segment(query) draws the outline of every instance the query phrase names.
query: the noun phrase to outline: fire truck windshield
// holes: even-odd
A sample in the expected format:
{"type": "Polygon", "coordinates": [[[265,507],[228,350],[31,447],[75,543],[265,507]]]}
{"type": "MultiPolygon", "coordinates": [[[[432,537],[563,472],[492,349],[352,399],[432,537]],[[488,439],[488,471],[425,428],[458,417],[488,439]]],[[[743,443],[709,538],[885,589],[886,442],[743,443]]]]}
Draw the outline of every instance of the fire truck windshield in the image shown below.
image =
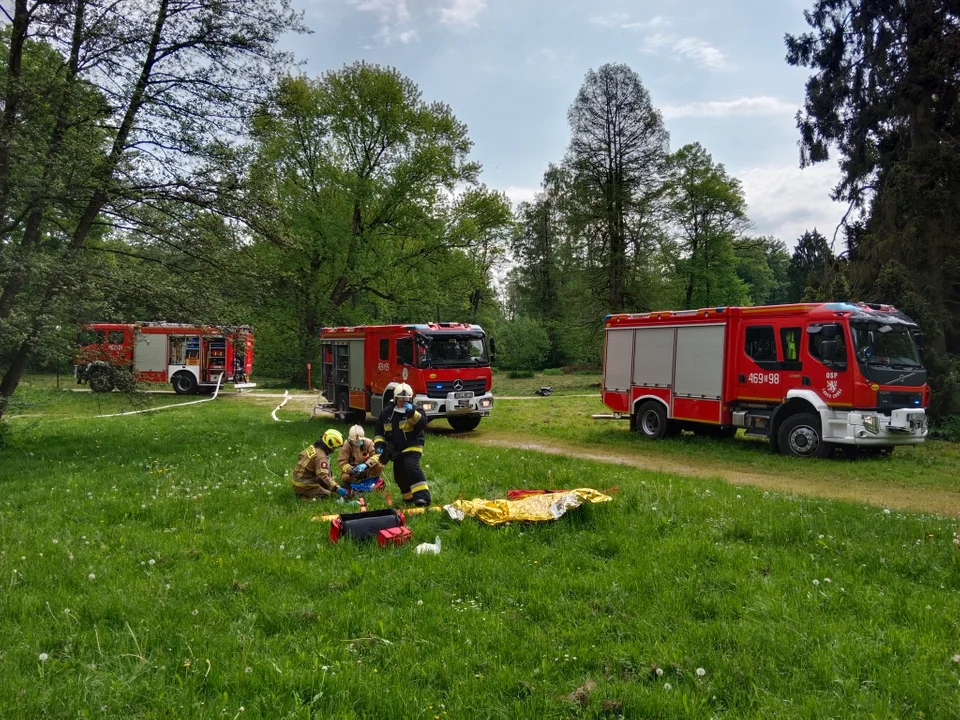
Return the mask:
{"type": "Polygon", "coordinates": [[[422,367],[462,367],[485,366],[489,365],[489,360],[483,335],[479,334],[441,334],[423,334],[424,343],[420,344],[419,351],[418,365],[422,367]]]}
{"type": "Polygon", "coordinates": [[[917,347],[909,326],[897,323],[871,322],[853,321],[851,325],[857,359],[861,365],[890,367],[900,369],[922,367],[917,347]]]}

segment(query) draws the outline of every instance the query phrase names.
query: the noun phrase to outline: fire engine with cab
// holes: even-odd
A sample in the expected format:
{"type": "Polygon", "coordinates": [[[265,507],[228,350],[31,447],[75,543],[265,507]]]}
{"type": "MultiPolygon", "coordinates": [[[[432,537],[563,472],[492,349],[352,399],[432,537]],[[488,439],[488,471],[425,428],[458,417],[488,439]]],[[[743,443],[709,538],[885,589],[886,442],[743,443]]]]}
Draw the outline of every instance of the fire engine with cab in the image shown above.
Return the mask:
{"type": "Polygon", "coordinates": [[[151,382],[170,382],[178,395],[213,391],[219,383],[231,382],[238,391],[256,386],[247,380],[252,372],[254,339],[252,329],[247,326],[221,327],[161,322],[142,322],[133,324],[109,323],[91,323],[83,325],[78,335],[74,364],[74,373],[78,383],[88,381],[93,392],[108,392],[115,387],[125,388],[134,381],[151,382]]]}
{"type": "Polygon", "coordinates": [[[492,389],[491,353],[495,351],[494,341],[478,325],[454,323],[416,324],[325,328],[321,332],[321,385],[323,394],[338,417],[347,422],[362,422],[368,411],[377,417],[392,400],[394,388],[401,383],[408,383],[414,391],[413,403],[431,419],[445,418],[456,432],[476,429],[483,417],[489,416],[493,403],[492,389]]]}
{"type": "Polygon", "coordinates": [[[800,457],[826,457],[836,445],[889,454],[895,446],[922,443],[928,433],[925,411],[931,395],[922,361],[924,336],[915,323],[892,306],[860,303],[812,303],[761,307],[721,307],[692,310],[609,315],[605,319],[602,400],[615,414],[593,416],[599,419],[629,417],[632,429],[654,440],[687,429],[714,436],[733,436],[740,427],[747,435],[767,437],[772,451],[800,457]]]}

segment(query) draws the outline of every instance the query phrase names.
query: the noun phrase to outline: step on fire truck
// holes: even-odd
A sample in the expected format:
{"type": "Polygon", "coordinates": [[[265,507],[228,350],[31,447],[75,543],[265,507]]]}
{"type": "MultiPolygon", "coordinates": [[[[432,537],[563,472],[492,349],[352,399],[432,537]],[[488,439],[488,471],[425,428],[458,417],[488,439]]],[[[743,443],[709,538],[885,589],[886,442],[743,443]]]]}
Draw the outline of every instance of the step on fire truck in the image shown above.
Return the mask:
{"type": "MultiPolygon", "coordinates": [[[[368,411],[377,417],[385,405],[392,402],[394,388],[401,383],[409,383],[415,395],[413,401],[430,419],[446,418],[455,431],[468,431],[478,427],[482,417],[489,416],[493,403],[490,357],[486,335],[480,326],[455,323],[421,324],[323,328],[320,335],[322,364],[321,379],[322,393],[330,405],[319,408],[332,410],[341,419],[349,423],[362,422],[368,411]]],[[[494,340],[490,338],[490,351],[494,351],[494,340]]]]}
{"type": "Polygon", "coordinates": [[[740,308],[724,307],[682,311],[606,316],[602,400],[615,414],[593,416],[600,419],[629,417],[632,429],[651,439],[688,430],[713,436],[732,436],[742,427],[747,435],[767,437],[772,451],[802,457],[826,457],[835,445],[863,449],[873,453],[890,453],[895,446],[922,443],[927,435],[926,408],[931,397],[922,361],[923,335],[914,322],[891,306],[873,304],[825,303],[740,308]]]}
{"type": "Polygon", "coordinates": [[[108,392],[115,387],[126,388],[134,381],[151,382],[170,382],[177,394],[193,394],[199,392],[213,392],[218,383],[232,383],[238,391],[256,386],[247,380],[252,372],[254,337],[248,326],[220,327],[161,322],[143,322],[134,324],[92,323],[83,325],[78,335],[74,366],[74,373],[78,383],[88,381],[93,392],[108,392]]]}

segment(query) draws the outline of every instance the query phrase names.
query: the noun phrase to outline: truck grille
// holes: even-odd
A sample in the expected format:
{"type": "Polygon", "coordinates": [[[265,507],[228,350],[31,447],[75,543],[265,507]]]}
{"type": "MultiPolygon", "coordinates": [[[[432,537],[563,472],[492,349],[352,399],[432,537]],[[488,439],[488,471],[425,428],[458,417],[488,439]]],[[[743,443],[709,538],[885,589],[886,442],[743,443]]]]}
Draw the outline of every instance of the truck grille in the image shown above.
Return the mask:
{"type": "Polygon", "coordinates": [[[448,393],[458,391],[472,391],[476,395],[483,395],[486,391],[486,380],[481,378],[476,380],[463,380],[463,387],[458,389],[454,389],[454,381],[450,380],[438,381],[431,381],[427,383],[427,394],[429,398],[440,398],[445,399],[448,393]]]}
{"type": "Polygon", "coordinates": [[[886,411],[904,408],[922,408],[922,393],[918,392],[899,392],[881,391],[877,393],[877,409],[881,411],[886,411]]]}

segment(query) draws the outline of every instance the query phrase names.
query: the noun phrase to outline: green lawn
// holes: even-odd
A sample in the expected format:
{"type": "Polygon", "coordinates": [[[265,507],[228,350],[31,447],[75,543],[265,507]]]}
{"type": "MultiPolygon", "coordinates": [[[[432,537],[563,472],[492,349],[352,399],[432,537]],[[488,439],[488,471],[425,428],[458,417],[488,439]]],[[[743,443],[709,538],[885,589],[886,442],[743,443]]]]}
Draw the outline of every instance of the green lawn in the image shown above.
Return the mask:
{"type": "Polygon", "coordinates": [[[59,391],[57,390],[56,375],[28,375],[24,378],[4,415],[8,419],[16,418],[18,422],[43,421],[93,415],[104,415],[142,410],[204,399],[207,395],[187,396],[174,395],[169,384],[141,384],[137,392],[129,393],[116,392],[102,393],[89,393],[89,385],[78,385],[70,374],[61,374],[59,391]],[[162,394],[145,391],[163,390],[162,394]]]}
{"type": "MultiPolygon", "coordinates": [[[[831,481],[916,487],[930,486],[960,490],[960,444],[929,440],[922,445],[897,448],[892,457],[849,460],[843,457],[803,461],[771,453],[766,439],[739,437],[733,439],[717,440],[686,433],[679,437],[650,442],[630,431],[628,420],[591,420],[590,415],[611,412],[600,402],[600,394],[597,390],[595,397],[550,397],[526,401],[497,401],[490,419],[480,426],[486,430],[519,438],[541,438],[584,447],[616,457],[619,452],[640,452],[648,456],[695,464],[701,467],[752,472],[774,473],[786,478],[812,478],[831,481]]],[[[514,395],[509,383],[550,381],[550,376],[539,376],[533,380],[503,382],[507,387],[498,392],[503,395],[514,395]]],[[[578,376],[586,382],[592,376],[578,376]]],[[[960,508],[960,494],[956,500],[960,508]]]]}
{"type": "MultiPolygon", "coordinates": [[[[553,524],[491,528],[434,514],[409,519],[417,542],[443,538],[441,556],[416,556],[410,547],[387,550],[327,541],[328,526],[310,519],[336,505],[295,501],[287,477],[299,451],[327,425],[291,411],[277,424],[265,405],[229,399],[160,413],[121,418],[9,422],[0,461],[0,712],[3,717],[527,718],[960,717],[960,560],[953,521],[819,499],[812,500],[560,456],[477,446],[439,431],[429,433],[424,463],[436,500],[500,496],[513,487],[620,486],[613,503],[582,508],[553,524]],[[573,695],[590,680],[594,690],[573,695]]],[[[550,415],[575,434],[575,423],[600,437],[621,431],[616,423],[598,427],[578,416],[580,398],[560,398],[550,415]]],[[[71,403],[70,413],[97,414],[97,396],[36,390],[35,402],[71,403]]],[[[539,402],[503,402],[480,429],[505,433],[522,421],[511,408],[539,402]]]]}
{"type": "Polygon", "coordinates": [[[601,377],[600,373],[575,373],[559,375],[544,375],[538,372],[533,378],[510,379],[505,371],[495,371],[493,379],[493,390],[494,396],[525,396],[536,397],[536,392],[543,386],[551,387],[554,395],[585,394],[594,394],[599,398],[601,377]]]}

